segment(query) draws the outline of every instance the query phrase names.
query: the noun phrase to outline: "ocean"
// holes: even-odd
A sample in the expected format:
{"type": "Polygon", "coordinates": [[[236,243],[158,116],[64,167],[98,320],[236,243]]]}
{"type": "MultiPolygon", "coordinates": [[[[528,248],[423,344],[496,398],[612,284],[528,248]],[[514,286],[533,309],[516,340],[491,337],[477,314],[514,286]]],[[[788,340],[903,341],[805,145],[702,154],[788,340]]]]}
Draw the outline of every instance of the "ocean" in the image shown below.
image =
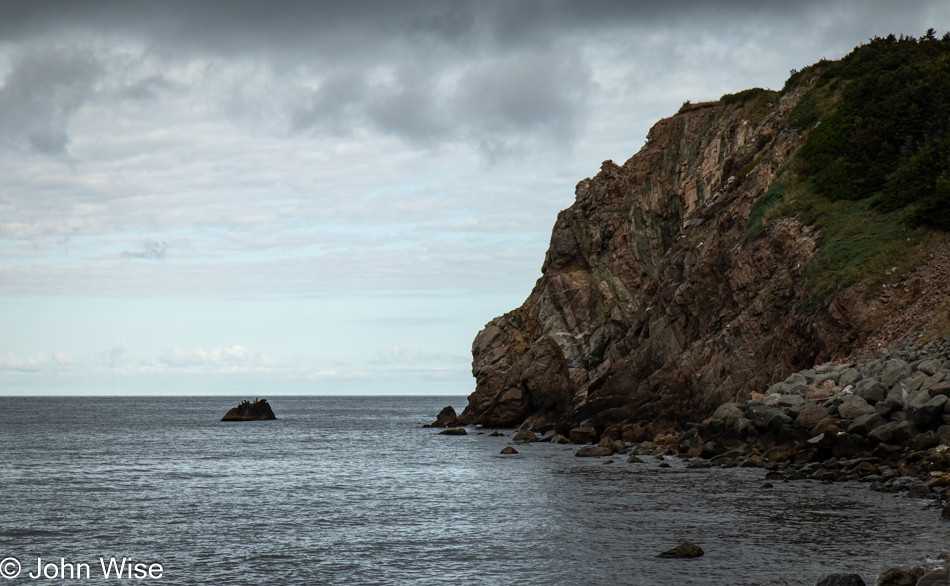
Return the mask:
{"type": "Polygon", "coordinates": [[[927,502],[871,491],[859,483],[777,482],[763,489],[763,469],[689,469],[677,458],[628,465],[625,458],[575,458],[576,446],[543,444],[517,445],[518,456],[499,455],[511,437],[490,437],[471,428],[467,436],[443,436],[422,427],[445,405],[464,406],[465,397],[268,397],[278,420],[224,424],[219,417],[245,397],[0,397],[0,568],[6,578],[19,566],[20,574],[7,583],[134,583],[222,585],[533,584],[560,585],[774,585],[811,584],[830,572],[857,572],[871,585],[879,571],[889,566],[919,564],[950,548],[950,527],[927,502]],[[687,561],[654,557],[687,539],[702,546],[705,556],[687,561]],[[123,557],[127,564],[120,579],[114,577],[123,557]]]}

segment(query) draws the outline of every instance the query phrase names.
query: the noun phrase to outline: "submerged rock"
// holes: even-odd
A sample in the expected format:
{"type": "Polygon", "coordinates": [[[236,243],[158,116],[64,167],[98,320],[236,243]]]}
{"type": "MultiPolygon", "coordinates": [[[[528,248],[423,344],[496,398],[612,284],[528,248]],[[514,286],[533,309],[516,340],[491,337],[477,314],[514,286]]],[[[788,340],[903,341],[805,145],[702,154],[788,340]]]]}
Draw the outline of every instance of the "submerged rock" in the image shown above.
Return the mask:
{"type": "Polygon", "coordinates": [[[655,557],[662,558],[694,558],[704,556],[704,551],[699,546],[688,541],[684,541],[679,545],[672,549],[661,553],[655,557]]]}
{"type": "Polygon", "coordinates": [[[463,428],[450,428],[439,432],[439,435],[467,435],[467,431],[463,428]]]}
{"type": "Polygon", "coordinates": [[[860,576],[856,574],[832,574],[820,579],[815,586],[866,586],[866,584],[860,576]]]}
{"type": "Polygon", "coordinates": [[[598,457],[609,456],[613,454],[613,450],[609,447],[593,446],[584,446],[578,450],[575,454],[576,457],[598,457]]]}
{"type": "Polygon", "coordinates": [[[266,420],[274,420],[276,417],[266,399],[256,399],[253,403],[245,400],[236,407],[232,408],[222,417],[221,421],[243,421],[266,420]]]}
{"type": "Polygon", "coordinates": [[[942,586],[950,584],[950,569],[941,567],[923,575],[918,581],[916,586],[942,586]]]}
{"type": "Polygon", "coordinates": [[[511,446],[507,446],[501,450],[500,454],[506,455],[510,455],[519,454],[519,452],[512,447],[511,446]]]}
{"type": "Polygon", "coordinates": [[[917,582],[917,578],[911,570],[904,568],[889,568],[880,574],[875,586],[914,586],[917,582]]]}

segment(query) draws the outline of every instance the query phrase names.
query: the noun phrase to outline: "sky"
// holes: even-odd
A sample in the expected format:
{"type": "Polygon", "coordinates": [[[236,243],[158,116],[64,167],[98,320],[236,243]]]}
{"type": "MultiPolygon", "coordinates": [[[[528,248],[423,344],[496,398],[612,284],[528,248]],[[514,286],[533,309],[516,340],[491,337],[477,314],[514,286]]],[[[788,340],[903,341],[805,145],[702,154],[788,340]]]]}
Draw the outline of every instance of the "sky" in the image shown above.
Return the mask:
{"type": "Polygon", "coordinates": [[[791,69],[842,56],[872,36],[950,31],[950,4],[943,0],[805,2],[393,1],[308,2],[231,0],[0,1],[0,395],[102,395],[468,394],[472,389],[470,342],[487,321],[522,304],[537,278],[557,212],[573,203],[575,183],[596,173],[604,160],[624,161],[638,152],[652,123],[675,112],[685,100],[700,102],[752,87],[781,88],[791,69]]]}

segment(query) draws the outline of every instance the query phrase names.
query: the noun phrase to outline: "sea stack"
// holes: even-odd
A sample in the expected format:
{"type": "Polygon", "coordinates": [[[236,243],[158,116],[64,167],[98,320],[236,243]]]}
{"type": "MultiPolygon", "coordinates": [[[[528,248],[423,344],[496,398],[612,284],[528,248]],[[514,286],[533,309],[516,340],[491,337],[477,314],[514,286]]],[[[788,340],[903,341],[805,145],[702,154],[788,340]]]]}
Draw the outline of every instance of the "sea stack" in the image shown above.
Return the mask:
{"type": "Polygon", "coordinates": [[[232,408],[222,417],[221,421],[242,421],[265,420],[272,420],[276,418],[270,406],[265,399],[256,399],[253,403],[245,400],[236,407],[232,408]]]}

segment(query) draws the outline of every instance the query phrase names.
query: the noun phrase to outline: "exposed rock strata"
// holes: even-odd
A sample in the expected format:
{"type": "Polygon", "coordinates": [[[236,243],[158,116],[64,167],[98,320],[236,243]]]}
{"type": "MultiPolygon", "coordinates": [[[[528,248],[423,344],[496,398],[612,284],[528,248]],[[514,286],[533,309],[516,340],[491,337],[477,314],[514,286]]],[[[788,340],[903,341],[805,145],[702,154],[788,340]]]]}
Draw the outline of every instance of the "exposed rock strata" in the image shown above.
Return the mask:
{"type": "Polygon", "coordinates": [[[894,314],[893,306],[869,304],[855,287],[804,311],[799,309],[809,295],[802,283],[802,270],[814,252],[818,234],[790,218],[770,223],[761,238],[744,242],[751,208],[805,141],[807,133],[789,129],[788,116],[811,83],[807,78],[776,101],[765,115],[711,102],[656,123],[641,151],[622,165],[604,162],[598,175],[577,183],[575,204],[558,214],[540,278],[523,306],[489,322],[473,341],[473,371],[477,386],[458,422],[502,427],[588,421],[600,430],[617,422],[658,421],[685,429],[687,421],[700,421],[725,401],[741,402],[750,398],[750,393],[809,365],[846,357],[880,328],[881,315],[894,314]]]}

